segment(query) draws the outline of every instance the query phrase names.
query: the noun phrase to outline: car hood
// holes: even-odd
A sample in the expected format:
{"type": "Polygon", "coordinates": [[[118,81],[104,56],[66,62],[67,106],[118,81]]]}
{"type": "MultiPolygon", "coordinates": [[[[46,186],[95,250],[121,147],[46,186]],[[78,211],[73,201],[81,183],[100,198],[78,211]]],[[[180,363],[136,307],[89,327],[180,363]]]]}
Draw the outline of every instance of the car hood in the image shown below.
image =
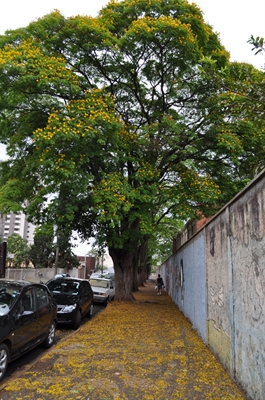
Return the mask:
{"type": "Polygon", "coordinates": [[[74,304],[78,301],[79,297],[75,295],[69,295],[62,293],[53,293],[52,295],[55,302],[59,305],[70,305],[74,304]]]}
{"type": "Polygon", "coordinates": [[[8,305],[6,304],[0,304],[0,315],[1,317],[9,313],[10,309],[8,305]]]}

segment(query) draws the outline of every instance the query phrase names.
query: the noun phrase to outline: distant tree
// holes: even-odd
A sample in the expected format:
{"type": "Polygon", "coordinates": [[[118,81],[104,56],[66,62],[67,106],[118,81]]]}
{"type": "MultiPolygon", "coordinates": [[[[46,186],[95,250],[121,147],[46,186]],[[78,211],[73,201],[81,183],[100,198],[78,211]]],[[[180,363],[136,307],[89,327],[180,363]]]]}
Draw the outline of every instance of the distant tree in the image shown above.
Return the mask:
{"type": "Polygon", "coordinates": [[[77,257],[73,252],[72,249],[72,245],[70,241],[70,235],[68,235],[62,232],[61,231],[59,235],[57,238],[57,242],[55,246],[56,248],[58,245],[58,262],[57,267],[65,269],[69,271],[71,269],[76,267],[80,265],[79,261],[77,257]]]}
{"type": "Polygon", "coordinates": [[[29,252],[29,256],[35,268],[48,268],[54,266],[55,256],[55,252],[54,254],[55,249],[53,241],[53,235],[50,235],[39,232],[40,233],[35,233],[34,238],[34,243],[30,247],[29,252]]]}
{"type": "Polygon", "coordinates": [[[263,37],[259,37],[259,36],[255,38],[252,34],[248,41],[251,45],[253,45],[252,51],[255,51],[255,55],[261,52],[265,52],[265,42],[263,37]]]}
{"type": "Polygon", "coordinates": [[[225,90],[218,94],[218,100],[215,105],[216,115],[216,120],[219,126],[219,131],[217,136],[219,149],[225,153],[229,147],[231,151],[231,156],[230,172],[223,168],[222,164],[212,164],[210,173],[214,175],[218,181],[221,192],[217,204],[227,201],[227,193],[231,199],[239,188],[238,183],[245,185],[260,171],[264,168],[265,150],[265,72],[254,68],[251,64],[234,62],[230,64],[223,73],[222,82],[225,90]]]}
{"type": "Polygon", "coordinates": [[[26,241],[19,234],[15,233],[12,233],[7,239],[7,262],[10,262],[13,267],[18,268],[29,264],[29,248],[26,241]]]}
{"type": "Polygon", "coordinates": [[[100,270],[103,273],[107,268],[104,264],[104,257],[106,253],[106,246],[103,244],[99,245],[95,242],[94,242],[91,249],[89,250],[88,255],[94,257],[95,257],[96,261],[96,266],[95,264],[96,270],[100,270]]]}
{"type": "Polygon", "coordinates": [[[176,234],[178,232],[183,228],[184,224],[183,220],[178,220],[174,218],[163,218],[163,220],[158,226],[157,231],[157,235],[150,240],[149,246],[150,262],[152,266],[156,269],[168,258],[172,255],[173,249],[173,238],[176,234]]]}

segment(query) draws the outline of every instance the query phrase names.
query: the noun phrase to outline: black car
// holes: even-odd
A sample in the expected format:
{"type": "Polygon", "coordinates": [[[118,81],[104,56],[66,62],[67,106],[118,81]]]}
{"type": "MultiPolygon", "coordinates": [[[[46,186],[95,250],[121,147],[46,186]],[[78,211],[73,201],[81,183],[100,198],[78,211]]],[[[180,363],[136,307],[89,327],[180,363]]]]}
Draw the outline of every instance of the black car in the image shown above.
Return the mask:
{"type": "Polygon", "coordinates": [[[8,279],[0,279],[0,381],[4,376],[8,363],[12,361],[41,343],[47,348],[51,347],[54,342],[55,332],[57,320],[57,307],[49,291],[45,285],[32,283],[25,281],[19,281],[8,279]]]}
{"type": "Polygon", "coordinates": [[[71,325],[74,330],[80,327],[82,316],[92,317],[93,309],[93,292],[88,281],[84,279],[69,277],[58,277],[50,280],[46,284],[52,294],[54,299],[57,304],[58,310],[57,315],[59,324],[60,323],[71,325]]]}

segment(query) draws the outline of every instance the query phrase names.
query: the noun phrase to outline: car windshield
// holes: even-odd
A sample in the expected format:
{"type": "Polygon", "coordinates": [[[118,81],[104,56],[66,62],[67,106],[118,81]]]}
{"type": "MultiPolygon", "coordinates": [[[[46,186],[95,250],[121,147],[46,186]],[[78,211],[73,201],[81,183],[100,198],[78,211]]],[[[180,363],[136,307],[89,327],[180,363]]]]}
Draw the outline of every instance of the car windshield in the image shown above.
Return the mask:
{"type": "Polygon", "coordinates": [[[0,316],[2,316],[8,313],[11,307],[19,293],[20,293],[21,289],[19,286],[16,286],[11,283],[7,282],[0,282],[0,316]]]}
{"type": "Polygon", "coordinates": [[[109,282],[105,280],[97,279],[92,279],[89,281],[91,286],[103,288],[108,288],[109,286],[109,282]]]}
{"type": "Polygon", "coordinates": [[[57,293],[57,294],[61,293],[69,295],[78,295],[79,291],[79,282],[71,281],[63,281],[56,280],[49,282],[47,285],[49,289],[52,293],[57,293]]]}

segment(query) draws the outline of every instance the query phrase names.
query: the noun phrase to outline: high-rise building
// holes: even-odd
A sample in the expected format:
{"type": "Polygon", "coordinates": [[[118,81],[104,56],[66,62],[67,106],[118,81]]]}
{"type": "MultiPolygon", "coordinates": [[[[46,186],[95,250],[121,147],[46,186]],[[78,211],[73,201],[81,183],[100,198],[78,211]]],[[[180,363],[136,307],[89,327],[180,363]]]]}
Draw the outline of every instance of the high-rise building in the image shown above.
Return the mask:
{"type": "Polygon", "coordinates": [[[28,221],[25,214],[22,212],[15,213],[11,212],[7,214],[0,214],[0,231],[1,241],[5,241],[11,234],[15,233],[19,234],[22,238],[26,240],[28,244],[33,244],[34,238],[34,231],[36,226],[28,221]]]}
{"type": "MultiPolygon", "coordinates": [[[[25,214],[22,212],[15,213],[11,212],[7,214],[0,213],[0,241],[5,241],[11,234],[16,233],[20,235],[24,239],[27,241],[27,244],[33,244],[34,240],[34,231],[36,226],[28,221],[25,214]]],[[[6,146],[0,143],[0,161],[6,160],[8,157],[6,153],[6,146]]]]}

